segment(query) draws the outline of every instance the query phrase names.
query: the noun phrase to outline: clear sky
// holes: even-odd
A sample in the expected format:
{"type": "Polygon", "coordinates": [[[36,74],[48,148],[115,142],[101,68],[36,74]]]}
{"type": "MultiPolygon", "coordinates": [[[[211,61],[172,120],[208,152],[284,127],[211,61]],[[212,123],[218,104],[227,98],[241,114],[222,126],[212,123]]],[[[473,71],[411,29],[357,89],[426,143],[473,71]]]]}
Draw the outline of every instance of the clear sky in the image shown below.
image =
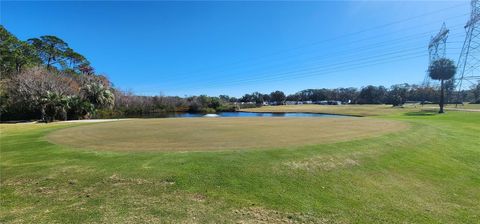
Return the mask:
{"type": "Polygon", "coordinates": [[[255,91],[267,93],[278,89],[290,93],[309,88],[359,87],[370,84],[387,86],[400,83],[419,83],[423,80],[428,63],[427,46],[431,36],[436,34],[444,21],[451,31],[447,46],[447,55],[457,61],[465,35],[463,27],[469,16],[469,1],[345,1],[297,2],[130,2],[120,1],[98,2],[67,2],[63,1],[47,2],[33,2],[1,1],[1,24],[22,40],[43,35],[55,35],[63,39],[74,49],[88,58],[97,71],[108,76],[116,87],[144,95],[164,94],[181,96],[203,94],[214,95],[225,94],[236,96],[255,91]]]}

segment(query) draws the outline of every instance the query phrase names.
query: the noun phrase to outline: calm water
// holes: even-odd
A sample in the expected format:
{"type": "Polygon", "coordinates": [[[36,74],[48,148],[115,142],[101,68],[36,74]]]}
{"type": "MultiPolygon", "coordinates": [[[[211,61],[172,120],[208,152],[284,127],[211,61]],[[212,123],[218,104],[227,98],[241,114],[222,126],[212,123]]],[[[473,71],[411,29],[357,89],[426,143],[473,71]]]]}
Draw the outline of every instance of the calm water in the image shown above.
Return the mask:
{"type": "MultiPolygon", "coordinates": [[[[322,114],[306,113],[264,113],[244,112],[220,112],[215,114],[219,116],[220,117],[345,117],[341,115],[322,114]]],[[[195,113],[162,113],[160,114],[156,114],[152,116],[151,115],[148,117],[161,117],[165,118],[174,117],[203,117],[207,114],[195,113]]]]}

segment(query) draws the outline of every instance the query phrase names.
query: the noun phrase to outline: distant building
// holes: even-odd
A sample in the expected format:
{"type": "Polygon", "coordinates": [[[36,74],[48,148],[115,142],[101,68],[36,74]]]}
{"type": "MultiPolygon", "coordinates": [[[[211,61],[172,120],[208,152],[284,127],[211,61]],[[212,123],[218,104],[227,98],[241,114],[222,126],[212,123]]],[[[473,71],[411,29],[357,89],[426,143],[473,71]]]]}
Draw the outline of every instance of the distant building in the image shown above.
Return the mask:
{"type": "Polygon", "coordinates": [[[316,101],[312,102],[315,104],[326,105],[341,105],[342,103],[341,101],[329,100],[330,101],[323,100],[321,101],[316,101]]]}
{"type": "Polygon", "coordinates": [[[328,101],[328,105],[340,105],[343,103],[340,101],[328,101]]]}
{"type": "Polygon", "coordinates": [[[281,104],[276,101],[271,101],[270,100],[269,105],[283,105],[281,104]]]}
{"type": "Polygon", "coordinates": [[[324,101],[326,100],[322,101],[319,101],[318,105],[319,104],[324,105],[328,105],[328,101],[324,101]]]}
{"type": "Polygon", "coordinates": [[[297,103],[297,101],[286,101],[285,104],[288,105],[296,105],[297,103]]]}

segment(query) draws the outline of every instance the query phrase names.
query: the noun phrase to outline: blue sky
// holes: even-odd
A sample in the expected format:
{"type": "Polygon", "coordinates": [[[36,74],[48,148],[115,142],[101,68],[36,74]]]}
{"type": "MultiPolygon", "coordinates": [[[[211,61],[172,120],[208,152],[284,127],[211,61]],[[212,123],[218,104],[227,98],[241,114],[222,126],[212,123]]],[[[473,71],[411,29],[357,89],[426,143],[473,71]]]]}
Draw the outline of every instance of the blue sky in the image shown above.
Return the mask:
{"type": "Polygon", "coordinates": [[[74,49],[87,57],[99,73],[106,74],[118,88],[144,95],[164,94],[181,96],[203,94],[214,95],[225,94],[236,96],[255,91],[267,93],[278,89],[290,93],[309,88],[361,87],[369,84],[389,86],[400,83],[419,83],[423,80],[428,63],[427,46],[431,35],[436,35],[443,21],[451,31],[447,46],[447,56],[457,61],[465,34],[463,26],[468,19],[469,1],[343,1],[299,2],[133,2],[119,1],[97,2],[90,1],[82,2],[33,2],[1,1],[1,24],[22,40],[43,35],[55,35],[63,39],[74,49]]]}

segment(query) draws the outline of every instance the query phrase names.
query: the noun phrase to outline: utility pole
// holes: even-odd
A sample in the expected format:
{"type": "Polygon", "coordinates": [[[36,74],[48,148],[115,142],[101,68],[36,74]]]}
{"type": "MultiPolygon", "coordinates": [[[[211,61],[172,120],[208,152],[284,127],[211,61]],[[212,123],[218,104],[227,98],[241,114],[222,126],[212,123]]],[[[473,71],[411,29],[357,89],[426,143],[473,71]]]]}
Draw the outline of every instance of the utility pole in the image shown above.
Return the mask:
{"type": "MultiPolygon", "coordinates": [[[[431,39],[428,46],[429,56],[429,64],[430,64],[434,61],[440,58],[444,58],[446,54],[446,43],[448,36],[449,31],[446,27],[445,23],[444,22],[440,30],[437,35],[431,37],[431,39]]],[[[427,73],[424,79],[423,85],[425,86],[429,86],[432,81],[432,80],[427,73]]]]}
{"type": "Polygon", "coordinates": [[[473,84],[475,80],[480,80],[480,0],[471,0],[471,14],[469,20],[464,27],[466,31],[466,36],[458,62],[457,67],[456,85],[458,93],[457,98],[457,104],[461,100],[463,104],[463,97],[461,97],[461,93],[463,86],[466,82],[473,84]]]}

